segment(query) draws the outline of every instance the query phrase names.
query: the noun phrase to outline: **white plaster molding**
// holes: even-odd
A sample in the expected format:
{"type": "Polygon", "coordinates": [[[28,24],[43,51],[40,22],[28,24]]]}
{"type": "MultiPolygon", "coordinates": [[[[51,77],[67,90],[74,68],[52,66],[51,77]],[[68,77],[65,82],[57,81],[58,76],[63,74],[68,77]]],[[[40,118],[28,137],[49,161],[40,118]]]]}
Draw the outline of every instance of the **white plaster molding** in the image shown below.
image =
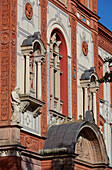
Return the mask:
{"type": "Polygon", "coordinates": [[[50,36],[52,32],[55,28],[58,28],[62,33],[65,39],[67,46],[68,57],[69,56],[71,56],[71,51],[70,47],[69,38],[66,33],[65,29],[62,27],[64,26],[62,26],[58,23],[54,21],[50,23],[48,27],[47,36],[47,40],[49,44],[50,42],[50,36]]]}

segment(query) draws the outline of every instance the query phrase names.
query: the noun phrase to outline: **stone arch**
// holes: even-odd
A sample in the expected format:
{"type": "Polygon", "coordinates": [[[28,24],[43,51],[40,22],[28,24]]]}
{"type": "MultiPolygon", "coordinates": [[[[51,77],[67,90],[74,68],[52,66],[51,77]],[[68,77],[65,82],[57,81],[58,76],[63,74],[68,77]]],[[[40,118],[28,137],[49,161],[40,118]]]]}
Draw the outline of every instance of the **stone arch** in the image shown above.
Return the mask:
{"type": "Polygon", "coordinates": [[[36,54],[34,55],[41,56],[41,58],[42,60],[45,56],[46,51],[43,43],[41,39],[36,39],[33,43],[32,41],[33,52],[36,54]]]}
{"type": "Polygon", "coordinates": [[[93,125],[89,124],[87,124],[82,127],[81,128],[78,135],[77,140],[75,147],[75,153],[79,155],[77,156],[76,160],[80,160],[78,161],[86,163],[89,164],[91,164],[92,167],[94,164],[100,165],[103,164],[108,164],[108,159],[105,146],[103,138],[97,127],[96,126],[95,128],[96,124],[93,129],[93,125]]]}
{"type": "Polygon", "coordinates": [[[48,43],[50,43],[50,39],[51,37],[50,36],[53,30],[55,29],[59,29],[62,33],[65,39],[67,46],[68,57],[69,56],[71,56],[71,51],[70,46],[71,48],[68,36],[66,30],[63,26],[60,26],[62,25],[56,22],[51,22],[48,27],[47,35],[47,39],[48,43]]]}
{"type": "MultiPolygon", "coordinates": [[[[50,127],[47,133],[47,139],[45,142],[43,153],[47,154],[60,154],[69,155],[72,164],[71,166],[75,165],[75,167],[71,169],[77,168],[75,169],[83,167],[85,170],[89,169],[94,168],[102,170],[109,166],[109,160],[107,154],[105,143],[103,136],[100,131],[98,127],[94,122],[94,120],[92,116],[89,111],[86,113],[86,117],[85,120],[80,120],[66,123],[59,125],[55,125],[50,127]],[[75,157],[74,158],[74,159],[71,158],[75,157]]],[[[59,159],[56,160],[60,163],[59,159]]]]}
{"type": "Polygon", "coordinates": [[[51,86],[50,93],[50,97],[51,95],[50,102],[50,110],[56,111],[56,112],[60,114],[60,113],[66,116],[68,116],[68,88],[67,90],[68,84],[68,63],[67,46],[66,41],[64,36],[61,30],[57,28],[54,28],[51,33],[50,46],[50,51],[49,55],[50,59],[50,88],[51,86]],[[66,90],[66,93],[65,92],[66,90]],[[66,95],[66,98],[65,96],[66,95]]]}

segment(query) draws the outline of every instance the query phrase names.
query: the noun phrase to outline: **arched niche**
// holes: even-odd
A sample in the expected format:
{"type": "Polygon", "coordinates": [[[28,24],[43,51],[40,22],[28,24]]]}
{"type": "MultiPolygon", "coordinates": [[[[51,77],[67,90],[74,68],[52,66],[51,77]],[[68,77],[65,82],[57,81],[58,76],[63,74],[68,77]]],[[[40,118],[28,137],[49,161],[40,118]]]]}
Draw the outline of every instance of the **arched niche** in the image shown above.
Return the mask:
{"type": "Polygon", "coordinates": [[[41,75],[42,77],[41,70],[41,66],[43,61],[45,57],[46,50],[43,41],[41,40],[41,36],[39,32],[35,32],[34,34],[29,36],[22,42],[21,49],[21,63],[20,68],[21,66],[20,79],[20,83],[21,81],[20,88],[20,92],[21,108],[22,112],[21,113],[21,124],[24,128],[29,129],[30,132],[34,132],[37,134],[41,134],[40,124],[41,116],[41,107],[45,104],[42,100],[42,94],[41,75]]]}
{"type": "Polygon", "coordinates": [[[21,71],[22,69],[21,75],[22,81],[20,90],[22,94],[26,94],[41,100],[41,65],[45,56],[46,50],[44,46],[42,39],[41,41],[41,36],[39,32],[35,32],[33,35],[26,37],[28,38],[24,40],[21,46],[21,50],[22,54],[21,59],[21,71]]]}
{"type": "Polygon", "coordinates": [[[51,103],[51,109],[55,111],[64,115],[68,116],[68,88],[67,90],[68,84],[68,60],[67,51],[67,47],[64,35],[63,34],[60,29],[55,28],[52,32],[51,34],[50,45],[50,83],[51,91],[50,89],[51,103]]]}
{"type": "Polygon", "coordinates": [[[94,115],[95,120],[97,123],[97,118],[96,103],[96,94],[99,88],[99,86],[98,79],[99,79],[97,74],[96,71],[95,67],[91,67],[90,69],[84,71],[81,76],[80,81],[80,95],[82,99],[80,107],[81,109],[81,114],[84,118],[87,110],[92,110],[94,115]]]}
{"type": "Polygon", "coordinates": [[[87,123],[81,128],[77,138],[77,141],[75,147],[75,154],[79,155],[76,158],[75,162],[79,164],[79,162],[85,165],[83,166],[86,166],[87,165],[91,167],[95,167],[95,166],[100,168],[104,168],[104,165],[108,165],[109,162],[108,159],[105,145],[104,140],[100,132],[99,131],[97,126],[89,123],[87,123]]]}

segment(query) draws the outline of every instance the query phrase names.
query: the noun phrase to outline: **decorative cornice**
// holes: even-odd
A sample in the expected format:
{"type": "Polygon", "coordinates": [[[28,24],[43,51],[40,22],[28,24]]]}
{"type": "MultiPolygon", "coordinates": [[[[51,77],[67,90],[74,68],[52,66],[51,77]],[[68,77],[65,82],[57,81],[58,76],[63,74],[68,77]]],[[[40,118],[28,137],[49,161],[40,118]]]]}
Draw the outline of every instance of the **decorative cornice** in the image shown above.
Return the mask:
{"type": "MultiPolygon", "coordinates": [[[[100,18],[97,14],[93,12],[81,3],[78,1],[76,1],[77,7],[79,9],[85,13],[89,16],[95,18],[97,20],[101,19],[100,18]]],[[[73,1],[74,0],[72,0],[72,1],[73,1]]]]}
{"type": "Polygon", "coordinates": [[[21,157],[19,156],[21,156],[21,152],[16,150],[17,149],[13,150],[4,150],[0,151],[0,157],[13,156],[21,157]]]}
{"type": "Polygon", "coordinates": [[[98,25],[98,46],[99,46],[110,54],[112,55],[112,47],[111,49],[112,43],[112,32],[99,22],[98,25]]]}
{"type": "Polygon", "coordinates": [[[68,149],[64,147],[63,148],[59,148],[47,149],[39,150],[40,154],[43,155],[55,154],[66,153],[68,152],[68,149]]]}
{"type": "Polygon", "coordinates": [[[0,146],[0,157],[5,157],[12,156],[21,157],[21,154],[22,150],[26,150],[26,147],[24,147],[20,145],[7,145],[3,146],[0,146]]]}
{"type": "Polygon", "coordinates": [[[103,32],[105,36],[107,36],[108,40],[109,38],[112,43],[112,31],[111,31],[102,24],[99,22],[98,23],[98,28],[99,34],[103,34],[103,32]]]}

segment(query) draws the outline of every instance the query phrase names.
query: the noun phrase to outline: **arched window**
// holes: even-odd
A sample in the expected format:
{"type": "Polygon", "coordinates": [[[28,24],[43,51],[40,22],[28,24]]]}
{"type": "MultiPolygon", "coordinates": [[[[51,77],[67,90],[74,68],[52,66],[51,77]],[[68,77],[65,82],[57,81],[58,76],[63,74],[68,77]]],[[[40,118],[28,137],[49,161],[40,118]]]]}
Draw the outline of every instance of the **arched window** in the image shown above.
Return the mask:
{"type": "Polygon", "coordinates": [[[68,65],[67,48],[66,43],[63,35],[60,30],[56,29],[54,29],[51,34],[50,45],[50,110],[52,110],[58,113],[64,114],[64,115],[68,116],[68,65]]]}

